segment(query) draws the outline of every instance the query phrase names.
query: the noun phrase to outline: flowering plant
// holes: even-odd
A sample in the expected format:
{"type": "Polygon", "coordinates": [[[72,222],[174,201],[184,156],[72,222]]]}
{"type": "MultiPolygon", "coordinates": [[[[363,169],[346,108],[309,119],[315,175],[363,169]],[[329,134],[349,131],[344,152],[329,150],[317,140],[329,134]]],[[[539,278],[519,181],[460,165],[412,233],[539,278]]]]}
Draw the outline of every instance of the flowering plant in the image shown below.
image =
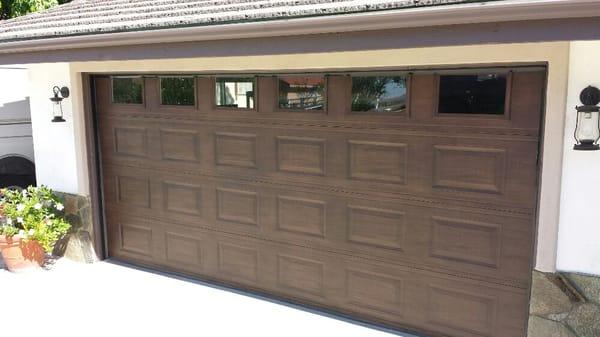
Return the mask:
{"type": "Polygon", "coordinates": [[[0,235],[4,235],[10,237],[17,235],[25,241],[32,240],[38,241],[45,251],[50,253],[54,247],[55,243],[67,233],[71,226],[64,218],[64,207],[56,195],[48,188],[44,186],[38,187],[31,186],[21,191],[6,189],[0,190],[1,197],[0,202],[0,208],[3,215],[0,225],[0,235]]]}

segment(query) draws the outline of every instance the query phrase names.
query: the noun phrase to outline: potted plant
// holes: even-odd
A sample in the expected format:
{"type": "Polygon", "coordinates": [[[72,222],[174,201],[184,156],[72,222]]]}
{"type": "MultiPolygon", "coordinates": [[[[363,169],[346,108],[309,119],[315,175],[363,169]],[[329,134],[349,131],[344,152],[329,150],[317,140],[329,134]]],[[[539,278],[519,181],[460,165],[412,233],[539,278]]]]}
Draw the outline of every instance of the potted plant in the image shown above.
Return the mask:
{"type": "Polygon", "coordinates": [[[48,187],[30,187],[21,191],[6,189],[0,190],[1,197],[0,202],[1,217],[0,222],[0,250],[6,266],[10,271],[18,272],[43,266],[46,253],[51,253],[56,242],[64,236],[70,228],[70,224],[64,219],[64,207],[57,196],[48,187]]]}

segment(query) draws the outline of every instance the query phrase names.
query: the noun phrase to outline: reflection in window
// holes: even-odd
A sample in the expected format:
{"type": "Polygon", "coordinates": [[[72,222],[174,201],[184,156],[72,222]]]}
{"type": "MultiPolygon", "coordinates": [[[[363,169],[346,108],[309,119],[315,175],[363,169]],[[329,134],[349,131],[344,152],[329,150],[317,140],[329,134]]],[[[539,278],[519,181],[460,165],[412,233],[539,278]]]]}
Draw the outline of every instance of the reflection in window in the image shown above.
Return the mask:
{"type": "Polygon", "coordinates": [[[161,97],[161,105],[176,105],[191,106],[195,105],[195,77],[160,77],[161,97]]]}
{"type": "Polygon", "coordinates": [[[466,114],[483,114],[500,115],[504,114],[505,109],[507,78],[505,74],[476,74],[472,75],[444,75],[440,76],[439,97],[439,113],[466,114]]]}
{"type": "Polygon", "coordinates": [[[124,104],[143,104],[143,77],[112,77],[112,95],[113,103],[124,104]]]}
{"type": "Polygon", "coordinates": [[[322,76],[288,76],[288,77],[279,77],[279,108],[283,109],[306,110],[323,110],[325,105],[325,78],[322,76]]]}
{"type": "Polygon", "coordinates": [[[391,77],[379,76],[358,76],[352,78],[352,111],[361,112],[403,112],[406,108],[406,77],[402,76],[391,77]]]}
{"type": "Polygon", "coordinates": [[[216,105],[220,107],[243,108],[254,109],[254,78],[217,78],[215,83],[216,83],[215,91],[216,95],[216,105]]]}

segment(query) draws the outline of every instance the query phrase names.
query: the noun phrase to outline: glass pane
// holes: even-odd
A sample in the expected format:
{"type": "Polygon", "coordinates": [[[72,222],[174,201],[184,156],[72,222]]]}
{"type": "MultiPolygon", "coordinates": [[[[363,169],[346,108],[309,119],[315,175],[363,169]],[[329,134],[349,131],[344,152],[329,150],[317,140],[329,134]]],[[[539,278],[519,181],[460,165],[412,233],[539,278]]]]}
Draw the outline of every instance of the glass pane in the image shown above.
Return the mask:
{"type": "Polygon", "coordinates": [[[279,77],[279,107],[282,109],[309,110],[323,110],[325,105],[325,78],[322,76],[291,76],[287,77],[279,77]]]}
{"type": "Polygon", "coordinates": [[[598,129],[599,123],[599,113],[587,111],[583,111],[578,113],[577,120],[577,127],[575,133],[575,137],[578,142],[585,143],[593,143],[597,142],[600,137],[600,134],[598,129]]]}
{"type": "Polygon", "coordinates": [[[215,90],[216,96],[216,105],[220,107],[242,108],[246,108],[250,109],[254,108],[254,78],[217,78],[215,90]]]}
{"type": "Polygon", "coordinates": [[[477,75],[441,75],[440,80],[439,109],[439,113],[468,114],[482,114],[501,115],[505,113],[505,108],[507,77],[501,74],[481,74],[477,75]]]}
{"type": "Polygon", "coordinates": [[[176,105],[193,106],[195,103],[195,78],[191,77],[166,77],[160,79],[161,87],[161,101],[162,105],[176,105]]]}
{"type": "Polygon", "coordinates": [[[405,111],[406,107],[406,77],[402,76],[389,77],[383,76],[358,76],[352,78],[352,111],[361,112],[388,112],[392,113],[405,111]]]}
{"type": "Polygon", "coordinates": [[[134,78],[118,77],[114,77],[112,80],[112,90],[113,102],[123,104],[143,104],[143,78],[139,77],[134,78]]]}

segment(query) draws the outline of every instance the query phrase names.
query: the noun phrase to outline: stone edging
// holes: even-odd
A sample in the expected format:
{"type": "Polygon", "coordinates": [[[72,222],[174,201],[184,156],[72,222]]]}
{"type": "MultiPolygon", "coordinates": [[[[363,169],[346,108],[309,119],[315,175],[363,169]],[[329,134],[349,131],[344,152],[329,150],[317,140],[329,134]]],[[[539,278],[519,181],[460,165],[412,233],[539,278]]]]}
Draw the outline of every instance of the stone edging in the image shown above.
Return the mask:
{"type": "Polygon", "coordinates": [[[533,274],[530,304],[530,314],[528,332],[528,337],[600,337],[600,277],[589,276],[573,273],[543,273],[535,270],[533,274]]]}

